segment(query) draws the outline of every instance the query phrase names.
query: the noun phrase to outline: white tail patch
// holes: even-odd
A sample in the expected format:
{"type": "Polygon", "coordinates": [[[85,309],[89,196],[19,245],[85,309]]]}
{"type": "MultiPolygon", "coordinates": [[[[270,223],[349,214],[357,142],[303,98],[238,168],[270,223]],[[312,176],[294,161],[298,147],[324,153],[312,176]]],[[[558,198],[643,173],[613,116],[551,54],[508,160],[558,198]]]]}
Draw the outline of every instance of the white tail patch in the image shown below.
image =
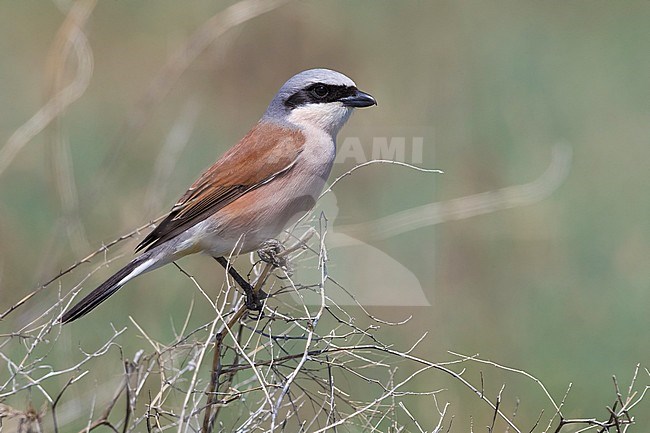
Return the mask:
{"type": "Polygon", "coordinates": [[[148,271],[151,266],[155,264],[155,260],[150,258],[135,268],[126,276],[120,280],[117,284],[117,286],[122,286],[132,279],[145,272],[148,271]]]}

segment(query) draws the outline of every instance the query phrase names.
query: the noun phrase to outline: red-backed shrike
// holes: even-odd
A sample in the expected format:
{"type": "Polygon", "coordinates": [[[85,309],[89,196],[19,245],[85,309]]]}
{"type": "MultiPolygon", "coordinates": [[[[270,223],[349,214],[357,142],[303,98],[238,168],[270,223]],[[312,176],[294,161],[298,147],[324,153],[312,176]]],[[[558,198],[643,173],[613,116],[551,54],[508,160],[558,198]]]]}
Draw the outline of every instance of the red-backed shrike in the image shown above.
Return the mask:
{"type": "Polygon", "coordinates": [[[261,119],[238,144],[233,147],[201,175],[173,207],[167,217],[137,246],[136,251],[144,251],[93,291],[63,315],[60,322],[66,323],[78,319],[92,310],[136,276],[160,267],[187,255],[200,252],[207,253],[225,266],[227,262],[224,257],[234,251],[246,253],[259,249],[264,242],[278,235],[290,222],[311,209],[322,190],[331,170],[335,157],[335,142],[337,133],[349,118],[354,108],[376,105],[374,97],[357,89],[355,83],[345,75],[328,69],[311,69],[295,75],[282,86],[271,102],[261,119]]]}

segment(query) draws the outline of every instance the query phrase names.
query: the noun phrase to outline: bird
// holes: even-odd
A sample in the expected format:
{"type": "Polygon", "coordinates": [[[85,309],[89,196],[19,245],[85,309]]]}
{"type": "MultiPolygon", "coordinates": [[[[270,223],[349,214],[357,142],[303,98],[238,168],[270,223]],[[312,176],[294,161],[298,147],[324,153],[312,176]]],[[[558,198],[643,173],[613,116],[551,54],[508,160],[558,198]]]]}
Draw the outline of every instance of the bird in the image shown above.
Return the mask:
{"type": "Polygon", "coordinates": [[[378,105],[374,97],[358,89],[355,83],[347,76],[331,69],[318,68],[301,71],[284,83],[271,101],[262,117],[239,142],[228,150],[211,166],[205,170],[173,206],[167,215],[136,247],[137,256],[62,315],[59,321],[64,324],[78,319],[90,312],[134,278],[194,253],[204,253],[214,258],[231,273],[247,293],[247,306],[252,309],[261,309],[258,299],[249,299],[252,292],[250,285],[231,268],[226,257],[236,250],[240,253],[255,251],[312,208],[323,189],[335,160],[337,134],[350,117],[354,109],[378,105]]]}

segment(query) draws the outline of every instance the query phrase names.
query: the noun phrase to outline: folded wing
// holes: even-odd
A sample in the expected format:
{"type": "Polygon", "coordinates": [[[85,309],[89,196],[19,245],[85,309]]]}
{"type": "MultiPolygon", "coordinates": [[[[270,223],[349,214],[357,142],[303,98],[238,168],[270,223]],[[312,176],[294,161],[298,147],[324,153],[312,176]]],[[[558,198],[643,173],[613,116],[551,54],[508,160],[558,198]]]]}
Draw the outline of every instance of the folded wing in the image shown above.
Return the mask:
{"type": "Polygon", "coordinates": [[[243,195],[290,171],[304,147],[305,138],[299,130],[288,129],[272,123],[260,122],[236,145],[227,152],[212,166],[203,173],[174,206],[166,218],[136,247],[136,251],[149,250],[167,241],[214,214],[243,195]]]}

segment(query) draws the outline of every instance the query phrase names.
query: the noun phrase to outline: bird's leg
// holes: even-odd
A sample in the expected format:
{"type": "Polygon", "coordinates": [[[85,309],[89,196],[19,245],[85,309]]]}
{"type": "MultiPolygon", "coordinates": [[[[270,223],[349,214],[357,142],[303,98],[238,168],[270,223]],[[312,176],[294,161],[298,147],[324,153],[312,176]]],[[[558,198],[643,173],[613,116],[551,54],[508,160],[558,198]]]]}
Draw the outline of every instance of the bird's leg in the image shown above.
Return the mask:
{"type": "Polygon", "coordinates": [[[263,307],[262,300],[268,296],[261,289],[256,292],[249,282],[239,274],[235,268],[231,265],[225,257],[217,257],[214,259],[226,269],[231,276],[244,291],[246,295],[246,305],[248,309],[256,311],[262,311],[263,307]]]}

